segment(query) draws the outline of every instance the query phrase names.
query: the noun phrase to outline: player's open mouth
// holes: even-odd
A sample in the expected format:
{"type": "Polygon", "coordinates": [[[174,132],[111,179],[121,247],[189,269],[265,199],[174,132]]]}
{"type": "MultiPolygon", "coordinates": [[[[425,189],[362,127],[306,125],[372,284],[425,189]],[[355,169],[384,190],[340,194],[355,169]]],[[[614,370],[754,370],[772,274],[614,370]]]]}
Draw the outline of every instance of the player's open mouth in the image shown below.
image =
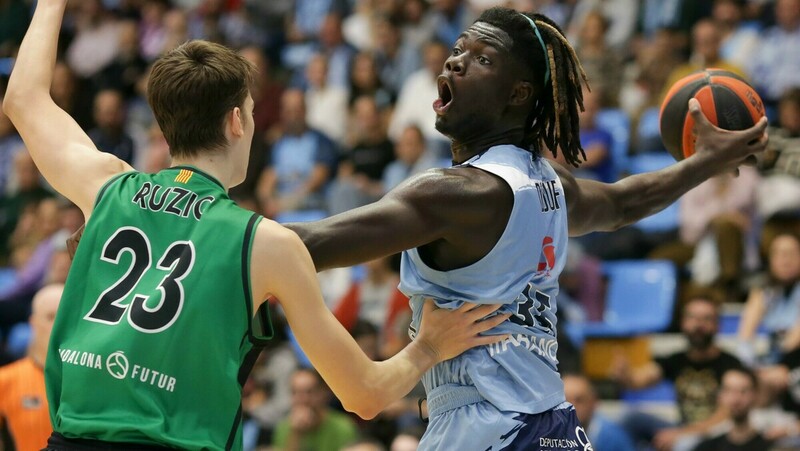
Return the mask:
{"type": "Polygon", "coordinates": [[[453,97],[453,90],[452,83],[449,78],[441,74],[437,79],[437,85],[439,97],[433,102],[433,108],[437,115],[443,115],[452,103],[453,97]]]}

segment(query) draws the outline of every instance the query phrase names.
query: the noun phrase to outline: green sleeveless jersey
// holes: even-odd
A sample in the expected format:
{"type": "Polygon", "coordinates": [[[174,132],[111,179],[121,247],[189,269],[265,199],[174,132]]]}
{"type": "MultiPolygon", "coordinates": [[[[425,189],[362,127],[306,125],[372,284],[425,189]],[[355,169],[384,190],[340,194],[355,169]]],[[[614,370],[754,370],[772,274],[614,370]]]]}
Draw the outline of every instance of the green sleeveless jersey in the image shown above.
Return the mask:
{"type": "Polygon", "coordinates": [[[69,438],[84,438],[115,442],[159,444],[187,449],[241,449],[241,388],[263,343],[262,327],[269,324],[263,309],[254,319],[250,289],[250,250],[259,216],[236,206],[218,181],[192,167],[175,167],[153,174],[127,172],[111,180],[101,189],[74,259],[52,331],[46,364],[46,388],[54,430],[69,438]]]}

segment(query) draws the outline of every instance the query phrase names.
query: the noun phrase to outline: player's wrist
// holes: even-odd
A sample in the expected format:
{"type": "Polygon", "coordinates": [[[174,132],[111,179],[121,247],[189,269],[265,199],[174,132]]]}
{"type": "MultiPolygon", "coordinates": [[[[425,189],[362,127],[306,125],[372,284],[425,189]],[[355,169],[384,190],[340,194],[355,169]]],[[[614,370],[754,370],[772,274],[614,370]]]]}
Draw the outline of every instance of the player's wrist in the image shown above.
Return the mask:
{"type": "Polygon", "coordinates": [[[424,336],[419,335],[407,346],[407,350],[412,361],[419,365],[423,366],[425,370],[440,362],[442,359],[440,350],[424,336]]]}

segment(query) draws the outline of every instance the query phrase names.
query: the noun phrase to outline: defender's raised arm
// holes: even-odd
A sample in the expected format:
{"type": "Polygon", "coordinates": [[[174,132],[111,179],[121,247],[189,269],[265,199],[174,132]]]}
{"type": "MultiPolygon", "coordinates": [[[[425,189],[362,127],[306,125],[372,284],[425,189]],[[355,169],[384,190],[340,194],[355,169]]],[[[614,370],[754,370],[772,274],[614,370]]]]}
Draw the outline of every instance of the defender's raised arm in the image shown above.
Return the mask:
{"type": "Polygon", "coordinates": [[[39,0],[31,24],[23,41],[10,78],[3,104],[3,108],[21,135],[35,163],[46,179],[54,188],[80,207],[87,219],[91,213],[96,195],[103,184],[115,174],[132,169],[129,165],[110,154],[98,151],[88,136],[66,112],[56,105],[50,95],[50,90],[56,58],[58,36],[67,0],[39,0]]]}

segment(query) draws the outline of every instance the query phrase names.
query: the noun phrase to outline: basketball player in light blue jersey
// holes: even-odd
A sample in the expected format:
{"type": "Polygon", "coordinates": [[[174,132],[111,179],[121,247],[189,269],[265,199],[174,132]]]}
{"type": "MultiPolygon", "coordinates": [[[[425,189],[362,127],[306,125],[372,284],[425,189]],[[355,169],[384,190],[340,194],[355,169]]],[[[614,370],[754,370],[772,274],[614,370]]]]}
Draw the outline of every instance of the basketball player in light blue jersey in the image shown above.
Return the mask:
{"type": "Polygon", "coordinates": [[[313,223],[290,224],[308,247],[317,269],[352,265],[403,251],[400,288],[410,297],[414,313],[411,334],[420,323],[423,296],[433,297],[441,308],[453,309],[465,303],[505,305],[498,311],[512,316],[488,333],[511,335],[503,343],[473,349],[435,366],[424,375],[430,422],[421,443],[421,450],[591,450],[591,446],[564,394],[557,367],[556,320],[558,277],[564,264],[568,236],[616,229],[663,209],[699,183],[715,175],[736,170],[747,158],[760,153],[767,147],[766,119],[746,131],[723,131],[710,124],[693,100],[689,107],[697,125],[697,154],[658,172],[631,176],[611,185],[574,178],[566,168],[543,159],[542,152],[562,152],[567,162],[577,167],[585,157],[579,142],[578,108],[582,108],[582,68],[559,27],[545,16],[495,8],[488,10],[458,38],[438,80],[439,98],[434,103],[437,129],[452,139],[453,168],[428,171],[401,184],[378,202],[313,223]]]}
{"type": "Polygon", "coordinates": [[[313,223],[291,224],[309,249],[317,269],[351,265],[403,250],[400,289],[410,297],[413,311],[412,336],[422,317],[422,297],[433,297],[441,308],[455,309],[465,303],[503,303],[502,312],[513,316],[490,332],[512,335],[502,343],[474,349],[435,366],[424,375],[430,422],[419,448],[425,450],[592,450],[585,432],[578,423],[572,406],[566,403],[558,370],[556,335],[558,277],[565,263],[568,235],[613,230],[661,210],[696,185],[714,175],[734,170],[749,157],[763,151],[767,142],[765,118],[749,130],[728,132],[710,125],[694,100],[689,107],[697,123],[697,154],[659,172],[631,176],[611,185],[574,178],[566,168],[543,158],[542,152],[563,152],[567,163],[577,166],[585,158],[579,140],[578,108],[582,108],[582,68],[559,27],[545,16],[492,7],[484,13],[457,40],[438,80],[439,98],[432,104],[437,114],[436,128],[452,139],[453,168],[430,171],[406,181],[376,203],[313,223]]]}

